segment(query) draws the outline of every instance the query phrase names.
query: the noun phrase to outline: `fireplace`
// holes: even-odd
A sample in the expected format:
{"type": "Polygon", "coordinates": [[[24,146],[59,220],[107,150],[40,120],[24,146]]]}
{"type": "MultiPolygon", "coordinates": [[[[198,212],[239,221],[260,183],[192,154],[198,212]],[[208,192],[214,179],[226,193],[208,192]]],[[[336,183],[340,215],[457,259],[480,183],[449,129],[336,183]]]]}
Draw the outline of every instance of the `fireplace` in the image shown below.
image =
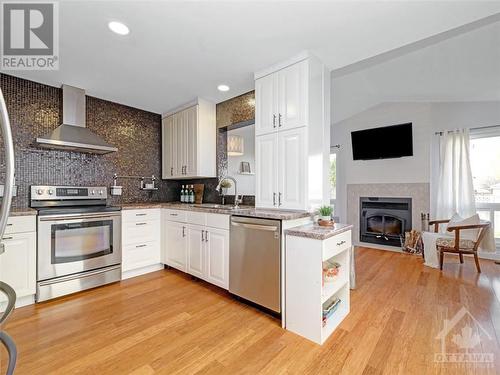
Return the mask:
{"type": "Polygon", "coordinates": [[[411,230],[412,226],[412,202],[411,198],[396,198],[374,197],[360,197],[360,241],[365,242],[400,247],[402,238],[405,232],[411,230]]]}

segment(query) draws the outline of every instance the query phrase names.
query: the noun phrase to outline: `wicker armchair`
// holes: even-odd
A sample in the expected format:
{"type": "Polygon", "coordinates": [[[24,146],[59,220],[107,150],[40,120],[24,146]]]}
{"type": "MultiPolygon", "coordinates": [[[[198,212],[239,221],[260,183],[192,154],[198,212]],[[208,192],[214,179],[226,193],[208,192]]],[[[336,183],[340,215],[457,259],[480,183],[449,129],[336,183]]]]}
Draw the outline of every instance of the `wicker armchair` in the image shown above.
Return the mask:
{"type": "MultiPolygon", "coordinates": [[[[448,232],[454,232],[454,238],[439,238],[436,242],[437,251],[439,252],[440,268],[442,271],[445,252],[459,254],[460,263],[463,263],[463,254],[469,254],[474,256],[476,267],[478,272],[481,273],[477,252],[480,244],[483,239],[490,224],[489,222],[482,222],[479,224],[472,225],[450,226],[447,229],[448,232]],[[469,229],[480,229],[476,240],[472,240],[460,238],[460,231],[469,229]]],[[[449,223],[449,219],[447,220],[437,220],[429,221],[429,225],[434,225],[434,231],[436,234],[439,230],[439,225],[449,223]]]]}

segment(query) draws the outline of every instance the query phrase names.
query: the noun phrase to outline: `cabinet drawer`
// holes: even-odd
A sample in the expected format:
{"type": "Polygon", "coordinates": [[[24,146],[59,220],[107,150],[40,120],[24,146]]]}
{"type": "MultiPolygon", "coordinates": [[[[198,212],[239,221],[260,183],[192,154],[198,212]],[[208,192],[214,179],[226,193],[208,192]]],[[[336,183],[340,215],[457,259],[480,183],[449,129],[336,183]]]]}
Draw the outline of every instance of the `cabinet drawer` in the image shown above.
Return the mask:
{"type": "Polygon", "coordinates": [[[7,221],[7,226],[4,234],[13,233],[36,232],[36,215],[31,216],[27,216],[9,217],[7,221]]]}
{"type": "Polygon", "coordinates": [[[206,225],[207,217],[207,213],[187,211],[187,223],[197,225],[206,225]]]}
{"type": "Polygon", "coordinates": [[[123,247],[122,256],[122,269],[124,272],[160,263],[161,261],[161,257],[159,241],[154,241],[152,242],[148,242],[140,243],[133,245],[128,245],[123,247]]]}
{"type": "Polygon", "coordinates": [[[351,247],[352,246],[351,237],[351,231],[349,230],[327,239],[323,242],[323,260],[324,261],[337,254],[351,247]]]}
{"type": "Polygon", "coordinates": [[[211,227],[229,230],[229,215],[221,214],[214,214],[208,213],[206,219],[206,226],[211,227]]]}
{"type": "Polygon", "coordinates": [[[165,220],[171,221],[182,222],[186,222],[187,220],[187,211],[180,210],[166,209],[165,208],[164,214],[165,220]]]}
{"type": "Polygon", "coordinates": [[[130,210],[126,210],[122,211],[122,220],[123,222],[151,220],[160,220],[160,209],[158,208],[154,209],[152,208],[150,209],[130,210]]]}
{"type": "Polygon", "coordinates": [[[122,223],[122,230],[123,246],[146,242],[155,241],[160,241],[160,220],[149,221],[145,220],[144,221],[130,222],[126,222],[122,223]]]}

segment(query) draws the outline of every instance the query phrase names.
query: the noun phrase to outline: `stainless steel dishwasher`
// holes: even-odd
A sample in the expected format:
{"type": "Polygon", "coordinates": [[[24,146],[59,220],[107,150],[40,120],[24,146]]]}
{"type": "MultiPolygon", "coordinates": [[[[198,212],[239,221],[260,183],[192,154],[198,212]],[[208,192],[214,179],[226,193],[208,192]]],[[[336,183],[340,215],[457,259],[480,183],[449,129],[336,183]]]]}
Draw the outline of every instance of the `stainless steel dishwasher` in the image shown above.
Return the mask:
{"type": "Polygon", "coordinates": [[[281,232],[281,222],[276,220],[232,216],[231,220],[229,269],[229,292],[276,312],[281,312],[281,232]]]}

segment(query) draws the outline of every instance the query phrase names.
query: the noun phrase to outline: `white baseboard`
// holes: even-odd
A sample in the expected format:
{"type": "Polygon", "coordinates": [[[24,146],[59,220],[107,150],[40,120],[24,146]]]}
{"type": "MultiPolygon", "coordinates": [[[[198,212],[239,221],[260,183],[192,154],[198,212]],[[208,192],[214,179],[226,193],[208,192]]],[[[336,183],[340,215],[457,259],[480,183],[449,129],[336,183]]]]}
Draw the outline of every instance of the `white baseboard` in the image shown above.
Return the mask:
{"type": "MultiPolygon", "coordinates": [[[[35,295],[27,295],[29,296],[25,296],[16,298],[16,302],[15,307],[16,309],[22,307],[30,305],[35,303],[35,295]]],[[[2,297],[3,301],[0,301],[0,312],[3,312],[7,306],[7,300],[2,297]]]]}
{"type": "Polygon", "coordinates": [[[122,280],[142,275],[164,269],[164,265],[160,263],[159,264],[155,264],[150,266],[143,267],[136,269],[124,272],[122,272],[122,280]]]}

